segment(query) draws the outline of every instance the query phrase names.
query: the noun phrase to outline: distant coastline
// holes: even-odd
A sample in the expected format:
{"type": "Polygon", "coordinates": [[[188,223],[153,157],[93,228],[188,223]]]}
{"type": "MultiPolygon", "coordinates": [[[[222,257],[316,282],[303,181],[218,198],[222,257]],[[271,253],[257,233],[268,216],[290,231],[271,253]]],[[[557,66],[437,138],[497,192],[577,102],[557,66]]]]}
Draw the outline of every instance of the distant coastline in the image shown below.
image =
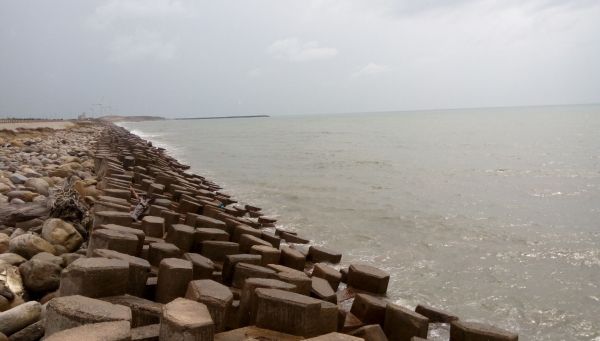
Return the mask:
{"type": "Polygon", "coordinates": [[[173,120],[193,120],[214,119],[226,119],[247,118],[266,118],[271,117],[268,115],[240,115],[236,116],[225,116],[205,117],[201,117],[181,118],[176,118],[173,120]]]}

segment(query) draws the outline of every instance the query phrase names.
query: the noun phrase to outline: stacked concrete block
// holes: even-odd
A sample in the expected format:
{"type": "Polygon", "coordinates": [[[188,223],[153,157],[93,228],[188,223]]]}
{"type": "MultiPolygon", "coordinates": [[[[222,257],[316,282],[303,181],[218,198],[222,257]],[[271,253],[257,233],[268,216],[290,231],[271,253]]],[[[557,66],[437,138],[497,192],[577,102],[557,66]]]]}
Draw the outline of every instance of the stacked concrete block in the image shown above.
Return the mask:
{"type": "Polygon", "coordinates": [[[160,263],[158,273],[158,277],[156,289],[156,301],[160,303],[168,303],[176,298],[185,296],[188,284],[193,278],[193,270],[192,263],[186,260],[175,258],[165,258],[160,263]]]}
{"type": "Polygon", "coordinates": [[[160,340],[181,340],[210,341],[214,340],[215,326],[208,309],[204,304],[183,298],[178,298],[163,306],[161,318],[159,337],[160,340]]]}
{"type": "Polygon", "coordinates": [[[189,283],[186,293],[185,298],[202,303],[206,305],[215,324],[216,333],[225,330],[225,325],[233,300],[233,295],[230,289],[226,286],[212,280],[194,280],[189,283]]]}
{"type": "Polygon", "coordinates": [[[80,295],[90,297],[100,297],[121,295],[126,293],[128,288],[129,268],[129,263],[125,261],[117,259],[99,258],[94,257],[90,258],[82,258],[77,260],[72,263],[62,271],[59,290],[59,296],[80,295]]]}

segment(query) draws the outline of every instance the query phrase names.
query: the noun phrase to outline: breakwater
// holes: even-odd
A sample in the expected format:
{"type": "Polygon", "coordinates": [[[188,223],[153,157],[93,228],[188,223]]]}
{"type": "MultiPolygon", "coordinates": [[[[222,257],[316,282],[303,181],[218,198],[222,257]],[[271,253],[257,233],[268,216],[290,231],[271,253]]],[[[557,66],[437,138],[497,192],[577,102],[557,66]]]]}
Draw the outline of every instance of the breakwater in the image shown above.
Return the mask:
{"type": "Polygon", "coordinates": [[[96,124],[51,134],[41,139],[3,141],[7,148],[6,187],[2,218],[5,251],[2,255],[6,276],[4,291],[8,309],[0,314],[0,331],[10,335],[45,335],[48,340],[65,340],[93,335],[106,340],[146,339],[179,340],[186,336],[199,340],[243,340],[247,338],[288,340],[317,338],[321,340],[409,340],[414,337],[426,338],[430,328],[448,328],[450,340],[486,339],[491,340],[516,340],[516,334],[485,325],[466,322],[450,313],[422,305],[413,310],[385,301],[390,274],[363,264],[353,264],[346,268],[336,268],[342,257],[341,252],[310,245],[309,237],[279,228],[275,219],[263,215],[260,207],[239,204],[216,184],[188,171],[188,167],[136,136],[111,124],[96,124]],[[46,148],[54,152],[46,163],[24,169],[24,161],[32,163],[30,155],[14,158],[13,154],[48,155],[46,148]],[[129,214],[140,200],[152,200],[146,216],[137,221],[129,214]],[[30,178],[45,180],[47,185],[36,189],[30,178]]]}

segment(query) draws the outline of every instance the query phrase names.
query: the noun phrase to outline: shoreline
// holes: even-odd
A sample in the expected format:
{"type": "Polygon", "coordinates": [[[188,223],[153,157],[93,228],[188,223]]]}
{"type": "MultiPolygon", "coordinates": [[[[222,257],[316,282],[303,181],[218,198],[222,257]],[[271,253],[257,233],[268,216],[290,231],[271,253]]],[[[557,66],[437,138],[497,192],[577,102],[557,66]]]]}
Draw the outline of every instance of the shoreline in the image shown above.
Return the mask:
{"type": "MultiPolygon", "coordinates": [[[[112,323],[114,327],[107,331],[96,325],[105,337],[116,331],[134,336],[147,331],[154,339],[169,340],[167,336],[187,328],[182,321],[194,315],[204,323],[202,328],[192,330],[203,340],[244,340],[235,336],[245,333],[267,337],[280,333],[279,338],[292,340],[294,335],[308,338],[331,333],[343,333],[374,340],[408,340],[414,336],[426,338],[428,329],[434,329],[459,340],[478,335],[494,336],[494,340],[517,340],[516,334],[489,326],[463,321],[452,314],[419,304],[415,312],[385,300],[390,275],[372,266],[354,264],[339,271],[330,266],[339,262],[343,256],[338,251],[312,246],[304,251],[310,241],[292,232],[277,228],[276,220],[263,215],[260,208],[250,205],[241,206],[217,185],[201,176],[188,172],[188,167],[128,130],[110,123],[93,123],[45,133],[46,140],[28,144],[15,138],[9,141],[9,154],[46,142],[53,149],[62,146],[53,163],[40,161],[24,179],[14,175],[18,167],[6,178],[14,186],[1,193],[28,192],[10,194],[11,202],[19,198],[23,203],[0,203],[5,208],[41,207],[53,193],[52,187],[59,187],[73,174],[79,178],[72,186],[87,207],[81,213],[69,205],[59,212],[51,210],[37,216],[13,214],[2,220],[6,251],[0,253],[0,265],[16,274],[20,272],[53,275],[38,281],[51,283],[28,283],[28,276],[14,275],[14,282],[23,281],[21,299],[29,303],[16,304],[0,314],[0,320],[29,304],[35,313],[46,302],[46,317],[15,322],[6,330],[0,321],[0,332],[8,330],[12,334],[37,331],[52,340],[80,333],[82,327],[66,328],[58,322],[74,311],[94,316],[76,326],[97,322],[112,323]],[[151,195],[156,198],[146,217],[138,223],[128,215],[136,203],[128,188],[131,182],[138,195],[151,195]],[[118,317],[110,321],[126,321],[130,323],[106,322],[85,309],[90,304],[104,305],[108,302],[118,304],[109,311],[129,311],[130,319],[118,317]],[[34,188],[26,182],[34,178],[46,181],[44,188],[34,188]],[[58,241],[50,231],[68,231],[67,238],[58,241]],[[16,255],[18,266],[6,262],[6,252],[16,255]],[[60,222],[45,215],[65,214],[60,222]]],[[[343,340],[352,340],[349,336],[337,335],[343,340]]],[[[13,292],[13,303],[20,296],[13,292]]]]}

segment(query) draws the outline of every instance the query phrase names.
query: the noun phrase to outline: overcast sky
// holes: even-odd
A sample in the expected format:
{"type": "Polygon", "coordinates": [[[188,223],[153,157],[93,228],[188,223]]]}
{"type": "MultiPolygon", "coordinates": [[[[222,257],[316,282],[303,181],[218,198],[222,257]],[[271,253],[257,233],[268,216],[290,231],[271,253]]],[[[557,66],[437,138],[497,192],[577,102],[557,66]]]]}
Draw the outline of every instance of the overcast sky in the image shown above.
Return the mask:
{"type": "Polygon", "coordinates": [[[82,112],[99,112],[102,104],[105,112],[136,115],[193,116],[264,113],[273,115],[284,114],[350,112],[498,106],[587,103],[600,102],[600,1],[592,0],[437,0],[334,0],[210,1],[160,0],[56,1],[0,0],[0,116],[23,116],[76,115],[82,112]]]}

